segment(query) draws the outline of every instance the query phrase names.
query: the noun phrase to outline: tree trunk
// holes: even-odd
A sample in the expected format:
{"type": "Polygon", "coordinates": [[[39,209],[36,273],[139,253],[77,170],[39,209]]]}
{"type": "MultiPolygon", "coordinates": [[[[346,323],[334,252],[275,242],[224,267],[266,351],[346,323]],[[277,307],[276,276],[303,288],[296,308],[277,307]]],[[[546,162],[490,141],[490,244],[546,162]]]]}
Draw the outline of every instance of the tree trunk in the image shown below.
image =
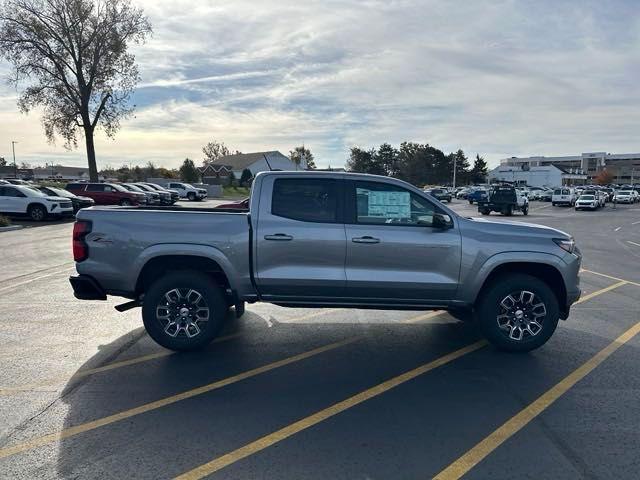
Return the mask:
{"type": "Polygon", "coordinates": [[[93,182],[98,182],[98,174],[95,154],[94,137],[94,132],[93,128],[89,127],[84,127],[85,135],[87,155],[88,164],[90,181],[93,182]]]}

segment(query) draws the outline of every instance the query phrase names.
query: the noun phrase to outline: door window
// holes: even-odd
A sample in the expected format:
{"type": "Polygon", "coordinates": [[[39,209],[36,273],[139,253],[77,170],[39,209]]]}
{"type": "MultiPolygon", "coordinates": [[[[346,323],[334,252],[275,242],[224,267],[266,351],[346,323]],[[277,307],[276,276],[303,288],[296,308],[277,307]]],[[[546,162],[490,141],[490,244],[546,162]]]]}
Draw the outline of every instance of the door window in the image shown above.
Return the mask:
{"type": "Polygon", "coordinates": [[[101,192],[105,191],[105,185],[99,184],[91,184],[87,185],[86,191],[93,192],[101,192]]]}
{"type": "Polygon", "coordinates": [[[27,196],[26,195],[15,188],[11,187],[0,187],[0,196],[9,197],[15,197],[24,198],[27,196]]]}
{"type": "Polygon", "coordinates": [[[424,198],[399,186],[375,182],[355,182],[356,223],[363,224],[432,226],[434,213],[438,211],[434,205],[424,198]]]}
{"type": "Polygon", "coordinates": [[[290,179],[276,179],[274,183],[272,202],[272,214],[278,216],[306,222],[335,223],[338,221],[338,196],[337,181],[329,179],[312,179],[292,178],[290,179]]]}

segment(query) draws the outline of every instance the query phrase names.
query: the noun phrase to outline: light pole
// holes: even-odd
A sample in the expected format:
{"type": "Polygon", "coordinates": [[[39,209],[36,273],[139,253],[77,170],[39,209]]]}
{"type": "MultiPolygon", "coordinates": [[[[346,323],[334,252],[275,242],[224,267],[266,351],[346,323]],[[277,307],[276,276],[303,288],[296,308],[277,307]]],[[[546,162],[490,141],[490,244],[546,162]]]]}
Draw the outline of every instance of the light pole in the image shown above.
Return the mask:
{"type": "Polygon", "coordinates": [[[456,184],[456,179],[457,161],[457,155],[454,155],[453,171],[453,175],[452,188],[455,192],[456,184]]]}
{"type": "Polygon", "coordinates": [[[13,156],[14,170],[14,174],[16,179],[18,178],[17,173],[17,167],[15,155],[15,144],[19,142],[13,141],[12,142],[12,150],[13,156]]]}

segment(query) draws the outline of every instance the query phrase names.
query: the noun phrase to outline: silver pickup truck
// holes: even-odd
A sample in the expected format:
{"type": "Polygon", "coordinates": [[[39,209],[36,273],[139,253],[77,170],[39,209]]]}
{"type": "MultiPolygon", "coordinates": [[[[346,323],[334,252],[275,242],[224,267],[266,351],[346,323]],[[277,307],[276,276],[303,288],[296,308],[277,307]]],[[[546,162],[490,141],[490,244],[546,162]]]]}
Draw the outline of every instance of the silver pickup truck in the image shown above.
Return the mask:
{"type": "Polygon", "coordinates": [[[461,217],[424,192],[404,182],[391,178],[348,173],[312,172],[264,172],[254,178],[249,211],[169,207],[95,207],[79,211],[73,234],[73,250],[78,275],[70,278],[77,299],[104,300],[110,294],[131,300],[117,307],[120,311],[141,305],[145,328],[154,340],[168,349],[185,350],[203,347],[218,334],[231,306],[240,317],[246,302],[267,302],[290,307],[331,307],[426,310],[445,309],[458,319],[476,321],[489,341],[503,350],[528,351],[543,345],[555,331],[559,318],[566,319],[571,305],[580,297],[579,278],[581,255],[571,236],[558,230],[537,225],[461,217]]]}

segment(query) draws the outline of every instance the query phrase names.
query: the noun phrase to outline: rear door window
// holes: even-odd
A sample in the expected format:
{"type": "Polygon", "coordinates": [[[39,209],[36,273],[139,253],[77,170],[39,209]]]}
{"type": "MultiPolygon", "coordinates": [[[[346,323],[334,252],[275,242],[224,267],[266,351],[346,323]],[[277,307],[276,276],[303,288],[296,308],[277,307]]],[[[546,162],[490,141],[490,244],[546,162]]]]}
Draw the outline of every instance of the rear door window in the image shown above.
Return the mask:
{"type": "Polygon", "coordinates": [[[105,191],[105,185],[101,184],[91,184],[87,185],[86,191],[91,192],[101,192],[105,191]]]}
{"type": "Polygon", "coordinates": [[[331,179],[312,179],[292,178],[290,179],[276,179],[274,183],[271,213],[276,216],[307,222],[338,223],[338,181],[331,179]]]}

